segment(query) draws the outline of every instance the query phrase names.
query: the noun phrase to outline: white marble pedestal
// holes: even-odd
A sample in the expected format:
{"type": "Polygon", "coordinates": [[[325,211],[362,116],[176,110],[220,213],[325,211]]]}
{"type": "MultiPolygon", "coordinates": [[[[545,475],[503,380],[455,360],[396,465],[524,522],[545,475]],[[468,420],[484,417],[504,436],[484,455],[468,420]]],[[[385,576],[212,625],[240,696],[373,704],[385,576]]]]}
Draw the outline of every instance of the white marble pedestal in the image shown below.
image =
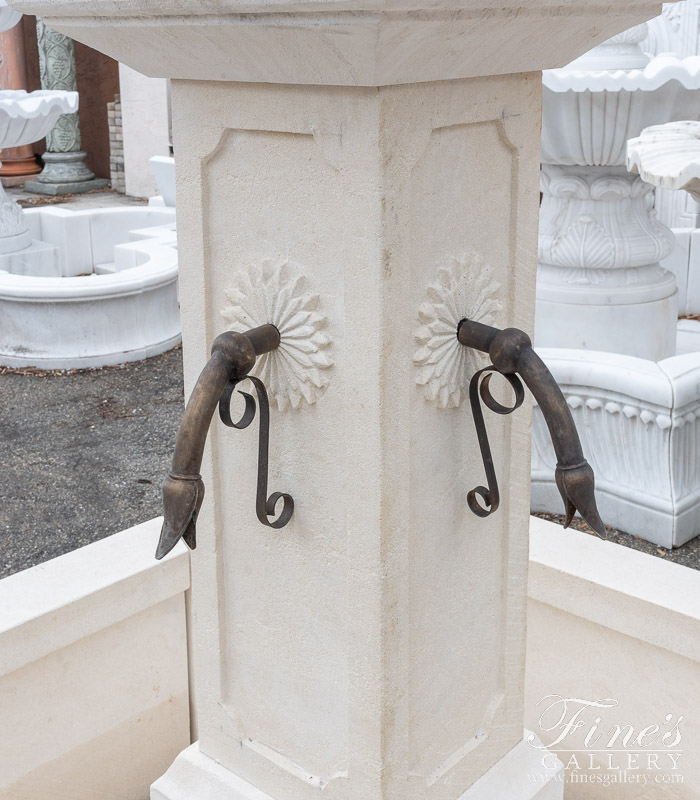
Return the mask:
{"type": "Polygon", "coordinates": [[[468,800],[562,798],[562,784],[539,785],[531,779],[532,755],[523,742],[524,639],[529,507],[529,413],[487,420],[504,497],[497,514],[482,520],[469,512],[466,495],[484,477],[466,391],[468,379],[479,361],[456,341],[457,325],[464,316],[532,331],[536,269],[541,68],[558,65],[656,10],[649,0],[624,1],[603,18],[593,0],[567,7],[517,2],[390,8],[360,2],[338,5],[278,1],[270,5],[135,0],[127,6],[106,0],[59,4],[45,0],[16,0],[17,7],[45,15],[46,23],[154,77],[172,76],[173,136],[177,160],[178,235],[186,390],[190,392],[218,333],[271,322],[281,330],[281,349],[260,365],[272,400],[269,488],[295,497],[295,516],[281,531],[262,527],[254,514],[258,437],[214,422],[201,470],[207,494],[197,521],[198,545],[192,556],[193,658],[199,744],[183,753],[153,789],[153,799],[186,800],[468,800]]]}

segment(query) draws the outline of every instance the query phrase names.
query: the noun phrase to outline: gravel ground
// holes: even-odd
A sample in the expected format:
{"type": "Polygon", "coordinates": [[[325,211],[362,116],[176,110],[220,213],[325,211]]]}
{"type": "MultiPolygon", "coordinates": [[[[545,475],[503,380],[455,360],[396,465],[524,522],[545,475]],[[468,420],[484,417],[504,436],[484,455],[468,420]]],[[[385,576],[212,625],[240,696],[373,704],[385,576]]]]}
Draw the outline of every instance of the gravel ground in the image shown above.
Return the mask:
{"type": "Polygon", "coordinates": [[[62,554],[161,514],[160,486],[171,459],[183,406],[181,349],[177,349],[153,358],[116,367],[60,373],[0,369],[0,568],[0,578],[62,554]]]}
{"type": "Polygon", "coordinates": [[[148,203],[148,198],[138,198],[118,193],[109,189],[105,189],[76,194],[69,194],[52,196],[48,195],[41,195],[24,191],[23,187],[6,188],[7,194],[24,208],[32,208],[50,205],[61,205],[73,210],[100,209],[117,206],[142,206],[148,203]]]}
{"type": "MultiPolygon", "coordinates": [[[[0,493],[0,574],[1,578],[161,514],[160,486],[170,463],[183,406],[181,349],[177,349],[145,361],[97,370],[58,372],[0,369],[0,468],[3,472],[0,493]]],[[[668,550],[622,532],[608,528],[608,538],[623,545],[700,570],[700,536],[677,550],[668,550]]],[[[576,517],[572,527],[590,532],[586,524],[576,517]]],[[[545,518],[562,524],[562,516],[541,514],[545,518]]]]}

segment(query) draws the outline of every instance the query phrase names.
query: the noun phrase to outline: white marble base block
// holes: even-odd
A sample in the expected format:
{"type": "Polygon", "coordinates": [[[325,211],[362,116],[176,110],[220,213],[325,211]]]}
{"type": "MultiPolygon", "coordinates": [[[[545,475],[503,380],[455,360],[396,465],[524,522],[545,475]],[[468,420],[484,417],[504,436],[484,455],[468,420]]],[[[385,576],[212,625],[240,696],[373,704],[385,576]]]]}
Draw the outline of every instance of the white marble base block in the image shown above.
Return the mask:
{"type": "Polygon", "coordinates": [[[0,253],[0,272],[6,272],[18,275],[25,275],[39,277],[61,277],[63,260],[58,246],[49,243],[34,239],[28,247],[8,253],[0,253]]]}

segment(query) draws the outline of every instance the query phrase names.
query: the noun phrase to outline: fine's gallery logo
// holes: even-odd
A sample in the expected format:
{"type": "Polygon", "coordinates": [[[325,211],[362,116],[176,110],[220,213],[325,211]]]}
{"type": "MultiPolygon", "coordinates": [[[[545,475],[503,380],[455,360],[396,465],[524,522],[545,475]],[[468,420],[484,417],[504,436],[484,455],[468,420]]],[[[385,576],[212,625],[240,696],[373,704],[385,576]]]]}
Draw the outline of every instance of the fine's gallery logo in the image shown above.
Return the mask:
{"type": "Polygon", "coordinates": [[[573,783],[594,783],[606,786],[623,783],[635,783],[646,785],[666,783],[682,783],[683,779],[680,769],[682,754],[682,715],[667,713],[656,721],[648,720],[632,723],[624,718],[623,708],[617,700],[610,698],[591,700],[549,694],[538,703],[538,732],[529,735],[528,741],[531,746],[542,751],[542,765],[546,771],[541,775],[530,777],[534,780],[554,780],[573,783]]]}

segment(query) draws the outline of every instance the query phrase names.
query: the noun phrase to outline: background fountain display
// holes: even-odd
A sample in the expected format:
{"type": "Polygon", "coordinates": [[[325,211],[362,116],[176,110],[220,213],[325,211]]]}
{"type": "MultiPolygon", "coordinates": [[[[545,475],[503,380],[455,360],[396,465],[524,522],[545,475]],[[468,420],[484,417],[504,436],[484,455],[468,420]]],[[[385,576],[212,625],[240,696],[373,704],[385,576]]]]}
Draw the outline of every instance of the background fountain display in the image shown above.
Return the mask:
{"type": "MultiPolygon", "coordinates": [[[[153,209],[107,209],[73,212],[57,208],[34,209],[25,213],[0,184],[0,365],[54,368],[95,367],[143,358],[165,351],[180,341],[180,324],[177,291],[177,259],[173,208],[153,209]]],[[[78,111],[77,91],[0,91],[0,149],[33,143],[47,135],[61,115],[78,111]]],[[[18,23],[22,16],[0,0],[0,30],[8,30],[18,23]]]]}
{"type": "MultiPolygon", "coordinates": [[[[640,26],[615,37],[561,70],[546,71],[543,76],[542,201],[540,219],[536,341],[540,352],[565,392],[583,441],[584,451],[595,469],[601,515],[608,524],[667,547],[682,545],[700,531],[697,503],[700,493],[700,428],[697,423],[700,406],[695,387],[700,383],[700,353],[676,356],[678,297],[675,276],[658,263],[671,254],[675,244],[673,233],[655,217],[653,188],[625,170],[626,142],[651,124],[700,116],[700,58],[663,55],[649,61],[639,46],[646,36],[646,26],[640,26]]],[[[541,414],[536,411],[533,426],[532,510],[560,512],[556,487],[548,474],[555,462],[541,414]]]]}

